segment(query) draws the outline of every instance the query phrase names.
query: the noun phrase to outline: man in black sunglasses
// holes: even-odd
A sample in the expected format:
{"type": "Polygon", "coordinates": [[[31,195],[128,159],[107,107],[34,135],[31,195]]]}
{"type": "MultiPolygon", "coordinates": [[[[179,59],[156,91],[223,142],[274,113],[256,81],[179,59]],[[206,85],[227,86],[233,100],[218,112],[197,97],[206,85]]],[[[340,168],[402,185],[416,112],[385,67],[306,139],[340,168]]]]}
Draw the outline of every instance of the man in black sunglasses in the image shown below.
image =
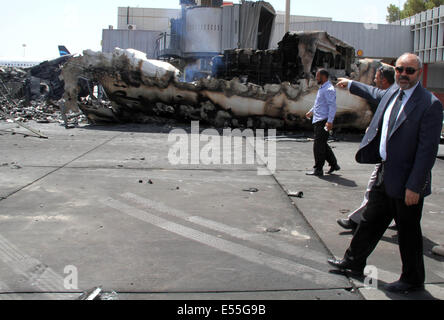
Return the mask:
{"type": "Polygon", "coordinates": [[[401,293],[424,289],[425,273],[423,254],[423,241],[420,223],[424,198],[431,194],[431,171],[437,155],[443,119],[443,107],[439,100],[419,83],[422,72],[422,62],[418,56],[407,52],[397,59],[395,69],[396,84],[386,91],[354,81],[342,82],[339,87],[349,87],[350,92],[379,102],[378,107],[356,155],[357,162],[379,164],[376,182],[370,191],[368,204],[343,260],[328,259],[330,264],[342,270],[362,274],[368,258],[394,217],[398,229],[398,240],[402,264],[402,272],[399,280],[386,286],[386,291],[401,293]]]}

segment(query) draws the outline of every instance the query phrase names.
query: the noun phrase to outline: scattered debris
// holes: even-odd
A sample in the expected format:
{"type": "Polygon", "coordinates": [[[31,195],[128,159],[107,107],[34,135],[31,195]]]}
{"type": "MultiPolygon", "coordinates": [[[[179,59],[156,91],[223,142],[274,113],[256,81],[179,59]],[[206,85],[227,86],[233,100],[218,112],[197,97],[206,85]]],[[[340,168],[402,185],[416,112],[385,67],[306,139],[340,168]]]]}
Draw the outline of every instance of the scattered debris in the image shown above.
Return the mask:
{"type": "Polygon", "coordinates": [[[99,286],[100,287],[95,287],[86,291],[81,294],[77,300],[118,300],[118,294],[114,291],[107,293],[108,292],[103,292],[101,287],[99,286]]]}
{"type": "Polygon", "coordinates": [[[9,166],[12,169],[22,169],[22,167],[15,162],[10,162],[12,163],[2,163],[0,166],[3,167],[9,166]]]}
{"type": "Polygon", "coordinates": [[[64,82],[60,79],[60,75],[62,67],[73,55],[65,55],[55,59],[43,62],[33,67],[28,70],[27,80],[31,85],[25,86],[25,90],[29,96],[28,95],[28,100],[34,100],[39,99],[52,100],[56,101],[62,98],[64,91],[64,82]]]}
{"type": "Polygon", "coordinates": [[[143,161],[145,160],[145,157],[140,158],[132,157],[133,158],[125,159],[126,160],[130,160],[134,161],[138,160],[143,161]]]}
{"type": "MultiPolygon", "coordinates": [[[[295,230],[293,230],[292,232],[291,230],[291,235],[301,240],[310,240],[311,238],[310,236],[302,234],[295,230]]],[[[307,245],[306,247],[308,247],[307,245]]]]}
{"type": "Polygon", "coordinates": [[[5,85],[1,79],[0,80],[0,97],[3,98],[1,102],[0,115],[0,120],[2,116],[4,118],[9,122],[13,122],[34,133],[40,137],[43,138],[49,138],[41,134],[39,130],[35,130],[21,123],[22,118],[15,118],[9,114],[8,114],[1,109],[3,109],[3,105],[7,106],[14,107],[14,105],[18,107],[17,103],[10,98],[10,93],[5,85]]]}
{"type": "Polygon", "coordinates": [[[105,293],[105,292],[100,295],[100,300],[118,300],[118,295],[115,291],[111,291],[113,292],[105,293]]]}
{"type": "Polygon", "coordinates": [[[91,289],[84,292],[78,299],[79,300],[99,300],[98,298],[102,290],[102,288],[100,287],[95,287],[91,289]]]}
{"type": "MultiPolygon", "coordinates": [[[[0,120],[10,120],[20,125],[25,126],[21,123],[33,120],[39,123],[64,123],[68,126],[73,126],[68,124],[65,120],[61,111],[60,102],[64,92],[64,82],[59,79],[62,65],[72,56],[66,56],[53,60],[44,62],[38,65],[28,69],[24,69],[12,67],[0,67],[0,87],[1,91],[0,98],[0,120]]],[[[79,111],[77,115],[68,114],[67,117],[76,123],[86,121],[86,117],[79,111]]]]}
{"type": "Polygon", "coordinates": [[[304,195],[302,191],[293,192],[291,191],[287,194],[291,197],[303,198],[304,195]]]}
{"type": "Polygon", "coordinates": [[[11,164],[11,168],[14,169],[20,169],[23,168],[19,165],[15,164],[11,164]]]}
{"type": "MultiPolygon", "coordinates": [[[[147,184],[153,184],[153,182],[150,178],[147,182],[147,184]]],[[[142,184],[143,182],[143,180],[139,180],[139,183],[142,184]]],[[[178,186],[177,189],[179,188],[178,186]]]]}

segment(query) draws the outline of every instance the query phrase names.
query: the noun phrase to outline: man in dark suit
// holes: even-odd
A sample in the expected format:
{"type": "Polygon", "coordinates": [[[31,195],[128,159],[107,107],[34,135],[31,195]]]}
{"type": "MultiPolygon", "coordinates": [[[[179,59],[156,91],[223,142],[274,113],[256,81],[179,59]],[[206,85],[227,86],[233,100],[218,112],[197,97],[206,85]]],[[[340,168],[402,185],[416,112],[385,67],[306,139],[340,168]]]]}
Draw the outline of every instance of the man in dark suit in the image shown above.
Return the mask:
{"type": "MultiPolygon", "coordinates": [[[[370,179],[368,183],[366,191],[364,195],[364,199],[361,204],[359,208],[355,209],[352,213],[348,215],[348,218],[338,219],[337,222],[339,225],[345,229],[350,229],[354,232],[361,220],[362,214],[365,211],[368,200],[368,196],[376,180],[378,169],[379,171],[379,164],[377,164],[374,170],[371,175],[370,179]]],[[[375,74],[374,82],[376,87],[382,90],[386,90],[390,88],[395,82],[395,71],[393,67],[389,65],[381,65],[377,70],[375,74]]],[[[342,87],[348,85],[348,79],[342,78],[338,78],[337,86],[342,87]]],[[[372,105],[372,110],[376,110],[379,103],[380,102],[371,100],[368,102],[372,105]]],[[[352,91],[356,94],[362,93],[359,91],[352,91]]],[[[395,228],[395,223],[388,228],[395,228]]]]}
{"type": "Polygon", "coordinates": [[[358,93],[361,97],[366,96],[379,102],[378,107],[356,155],[356,160],[360,163],[380,163],[377,180],[369,194],[369,200],[361,221],[343,258],[339,260],[329,259],[329,263],[337,268],[355,273],[362,274],[367,259],[374,249],[394,217],[398,228],[398,240],[402,264],[402,272],[399,280],[386,286],[386,290],[400,293],[424,289],[425,273],[423,254],[422,233],[420,223],[424,198],[431,193],[431,171],[437,155],[443,118],[443,108],[439,100],[419,83],[422,72],[422,63],[419,57],[413,54],[405,53],[396,61],[395,72],[396,84],[386,91],[357,82],[341,83],[342,87],[348,86],[351,93],[358,93]]]}

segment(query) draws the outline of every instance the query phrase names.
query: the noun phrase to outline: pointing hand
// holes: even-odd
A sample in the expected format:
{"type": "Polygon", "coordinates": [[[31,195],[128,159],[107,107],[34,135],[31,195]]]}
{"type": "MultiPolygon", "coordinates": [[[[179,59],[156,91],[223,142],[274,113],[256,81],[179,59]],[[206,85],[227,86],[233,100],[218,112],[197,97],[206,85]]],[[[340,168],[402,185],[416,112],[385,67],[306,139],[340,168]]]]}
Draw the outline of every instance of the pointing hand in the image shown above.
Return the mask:
{"type": "Polygon", "coordinates": [[[350,80],[345,78],[338,78],[338,82],[337,82],[336,86],[340,88],[345,89],[348,87],[348,82],[349,84],[350,80]]]}

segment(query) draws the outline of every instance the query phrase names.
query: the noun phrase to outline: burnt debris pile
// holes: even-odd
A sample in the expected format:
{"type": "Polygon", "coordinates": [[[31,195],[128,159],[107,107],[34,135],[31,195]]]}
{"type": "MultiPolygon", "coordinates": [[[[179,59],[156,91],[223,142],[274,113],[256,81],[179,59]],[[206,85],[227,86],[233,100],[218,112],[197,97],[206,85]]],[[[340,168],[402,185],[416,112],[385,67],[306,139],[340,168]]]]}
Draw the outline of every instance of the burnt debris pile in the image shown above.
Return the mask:
{"type": "MultiPolygon", "coordinates": [[[[184,82],[179,69],[164,61],[147,59],[145,54],[136,50],[116,48],[112,53],[107,53],[85,50],[82,56],[72,58],[64,65],[61,75],[65,82],[65,105],[67,110],[81,110],[90,123],[143,122],[162,121],[166,123],[170,120],[181,122],[196,120],[220,128],[226,127],[243,128],[273,128],[285,130],[295,130],[311,128],[311,123],[305,117],[306,112],[313,106],[318,88],[313,73],[320,67],[328,68],[332,78],[344,76],[357,80],[373,79],[376,70],[380,63],[376,61],[356,61],[353,48],[324,32],[288,33],[279,44],[279,48],[275,50],[258,51],[248,50],[234,50],[226,51],[221,63],[212,65],[221,72],[216,76],[203,78],[193,82],[184,82]],[[86,102],[78,99],[80,92],[84,91],[79,83],[79,78],[84,78],[102,90],[107,99],[103,100],[99,98],[86,102]]],[[[365,100],[352,96],[342,91],[337,98],[338,109],[335,121],[336,128],[353,128],[361,130],[366,128],[372,116],[370,108],[365,100]]]]}
{"type": "MultiPolygon", "coordinates": [[[[60,79],[61,68],[66,61],[71,57],[64,56],[53,60],[45,61],[38,65],[31,68],[24,69],[15,67],[0,67],[0,120],[27,122],[31,120],[41,123],[49,123],[51,122],[68,124],[64,120],[61,111],[61,106],[63,103],[64,85],[64,81],[60,79]]],[[[81,115],[74,117],[68,115],[75,123],[86,120],[85,116],[81,115]]]]}
{"type": "Polygon", "coordinates": [[[5,97],[3,96],[6,91],[6,89],[12,98],[25,97],[25,83],[27,79],[27,72],[23,69],[19,68],[5,67],[0,67],[0,81],[1,79],[0,88],[1,93],[0,98],[3,105],[5,97]]]}
{"type": "Polygon", "coordinates": [[[246,82],[250,82],[258,85],[273,84],[280,84],[284,82],[296,83],[301,79],[309,79],[311,75],[315,73],[318,68],[326,68],[332,71],[334,76],[350,76],[352,70],[350,66],[354,59],[354,49],[348,45],[334,38],[323,32],[302,32],[292,33],[288,32],[278,44],[278,48],[267,50],[235,49],[225,50],[223,55],[213,57],[213,67],[212,72],[214,77],[227,80],[237,77],[246,82]]]}
{"type": "Polygon", "coordinates": [[[286,57],[284,53],[277,50],[262,50],[240,49],[233,49],[231,50],[226,50],[223,55],[216,56],[213,60],[213,76],[220,79],[230,80],[236,77],[240,78],[244,82],[248,82],[260,85],[264,85],[268,83],[273,84],[278,84],[284,81],[294,82],[298,80],[299,70],[298,66],[299,62],[296,55],[286,57]]]}
{"type": "Polygon", "coordinates": [[[44,98],[54,100],[56,101],[62,98],[64,91],[64,82],[59,78],[63,64],[70,58],[69,54],[49,61],[45,61],[40,64],[29,69],[29,81],[31,85],[29,89],[31,98],[39,97],[39,95],[45,94],[44,98]],[[44,92],[42,92],[42,86],[45,87],[44,92]]]}
{"type": "MultiPolygon", "coordinates": [[[[348,76],[352,79],[371,84],[380,62],[366,59],[360,60],[355,59],[354,48],[324,32],[303,32],[299,33],[287,33],[279,44],[278,48],[273,50],[260,50],[238,49],[225,51],[224,55],[215,58],[213,65],[215,76],[207,77],[191,82],[184,81],[179,69],[164,61],[148,59],[144,53],[133,49],[115,49],[110,53],[86,50],[79,56],[65,56],[26,70],[14,69],[1,71],[0,76],[6,84],[9,98],[2,98],[2,108],[15,120],[59,121],[68,124],[68,120],[79,116],[92,124],[128,122],[149,123],[162,123],[200,121],[218,128],[228,127],[241,128],[273,128],[285,130],[295,130],[311,128],[311,122],[304,116],[314,103],[318,89],[314,74],[320,67],[328,69],[333,81],[337,77],[348,76]]],[[[372,112],[367,101],[338,90],[335,125],[336,129],[349,128],[364,130],[371,120],[372,112]]]]}

